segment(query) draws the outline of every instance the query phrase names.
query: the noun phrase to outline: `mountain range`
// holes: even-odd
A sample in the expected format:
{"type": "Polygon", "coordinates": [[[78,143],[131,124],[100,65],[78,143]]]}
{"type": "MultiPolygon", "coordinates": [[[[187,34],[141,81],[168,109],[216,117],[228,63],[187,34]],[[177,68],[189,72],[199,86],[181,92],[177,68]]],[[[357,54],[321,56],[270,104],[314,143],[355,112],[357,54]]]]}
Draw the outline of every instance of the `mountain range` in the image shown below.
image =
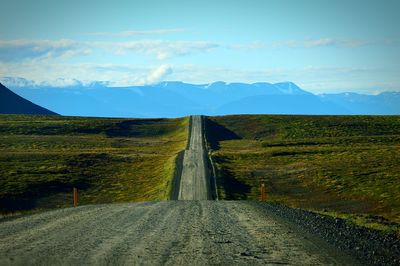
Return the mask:
{"type": "Polygon", "coordinates": [[[234,83],[216,82],[208,84],[192,84],[180,82],[163,82],[153,85],[122,87],[109,87],[103,82],[94,82],[86,85],[79,82],[67,87],[55,87],[44,84],[39,85],[21,78],[17,79],[8,78],[3,80],[13,92],[37,104],[63,115],[78,116],[133,117],[178,117],[193,114],[218,115],[235,114],[312,114],[339,115],[368,114],[374,115],[393,114],[400,114],[400,92],[385,92],[378,95],[368,95],[353,93],[326,94],[316,95],[302,89],[292,82],[270,83],[234,83]]]}

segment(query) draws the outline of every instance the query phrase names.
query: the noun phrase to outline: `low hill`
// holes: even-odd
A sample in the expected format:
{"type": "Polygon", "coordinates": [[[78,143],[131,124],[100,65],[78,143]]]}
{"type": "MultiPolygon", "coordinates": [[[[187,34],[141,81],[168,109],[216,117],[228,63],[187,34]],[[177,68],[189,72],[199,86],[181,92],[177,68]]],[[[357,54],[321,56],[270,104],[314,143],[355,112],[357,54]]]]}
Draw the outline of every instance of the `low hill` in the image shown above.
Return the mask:
{"type": "Polygon", "coordinates": [[[16,94],[0,83],[0,114],[30,114],[53,115],[57,115],[57,114],[49,110],[35,104],[27,100],[16,94]]]}

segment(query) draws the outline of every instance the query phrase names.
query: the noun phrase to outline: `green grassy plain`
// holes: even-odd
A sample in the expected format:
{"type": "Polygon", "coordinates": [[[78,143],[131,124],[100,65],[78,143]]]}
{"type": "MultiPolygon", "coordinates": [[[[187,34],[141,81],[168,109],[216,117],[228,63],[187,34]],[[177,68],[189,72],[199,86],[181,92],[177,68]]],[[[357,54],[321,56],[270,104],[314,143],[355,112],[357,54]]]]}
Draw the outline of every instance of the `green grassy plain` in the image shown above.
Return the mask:
{"type": "Polygon", "coordinates": [[[159,200],[169,199],[176,154],[186,146],[189,118],[169,119],[123,119],[44,116],[0,115],[0,211],[5,212],[32,209],[43,209],[72,206],[72,187],[78,187],[79,204],[159,200]]]}
{"type": "Polygon", "coordinates": [[[259,184],[265,182],[267,193],[267,200],[284,204],[294,207],[307,209],[352,220],[356,223],[383,230],[399,232],[400,214],[400,116],[316,116],[239,115],[235,116],[208,117],[206,121],[207,136],[219,178],[217,182],[220,199],[234,200],[239,199],[259,200],[259,184]]]}

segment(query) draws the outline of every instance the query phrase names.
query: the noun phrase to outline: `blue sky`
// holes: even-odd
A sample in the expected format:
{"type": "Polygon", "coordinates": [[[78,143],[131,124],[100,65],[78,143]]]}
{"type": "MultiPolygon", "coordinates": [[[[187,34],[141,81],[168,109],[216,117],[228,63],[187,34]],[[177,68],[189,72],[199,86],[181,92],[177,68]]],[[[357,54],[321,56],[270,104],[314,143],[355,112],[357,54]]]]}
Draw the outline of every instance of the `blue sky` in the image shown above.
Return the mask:
{"type": "Polygon", "coordinates": [[[114,86],[124,86],[155,83],[165,80],[177,80],[194,83],[207,83],[220,80],[228,82],[268,82],[291,81],[314,93],[350,91],[368,93],[377,93],[381,91],[400,91],[400,5],[400,1],[346,1],[342,0],[332,1],[319,0],[309,1],[259,1],[255,0],[205,1],[151,1],[57,1],[1,0],[0,33],[0,77],[22,77],[39,83],[44,82],[60,86],[70,84],[77,80],[88,82],[97,80],[108,81],[114,86]]]}

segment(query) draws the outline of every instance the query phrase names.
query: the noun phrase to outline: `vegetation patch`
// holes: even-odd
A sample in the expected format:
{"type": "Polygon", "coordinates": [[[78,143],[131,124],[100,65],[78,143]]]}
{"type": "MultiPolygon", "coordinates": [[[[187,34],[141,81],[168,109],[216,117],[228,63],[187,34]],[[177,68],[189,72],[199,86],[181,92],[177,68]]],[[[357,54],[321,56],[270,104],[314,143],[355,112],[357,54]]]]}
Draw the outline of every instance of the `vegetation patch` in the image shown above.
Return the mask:
{"type": "Polygon", "coordinates": [[[209,117],[206,124],[208,141],[213,150],[212,155],[217,168],[219,197],[223,199],[245,199],[258,200],[260,196],[260,184],[265,183],[267,194],[267,200],[286,204],[288,206],[308,209],[334,216],[344,217],[357,223],[389,231],[399,231],[400,211],[400,116],[296,116],[274,115],[239,115],[235,116],[209,117]],[[228,134],[224,136],[214,128],[223,128],[228,134]]]}
{"type": "Polygon", "coordinates": [[[175,157],[179,151],[185,148],[188,134],[188,118],[170,119],[118,119],[46,116],[0,115],[0,211],[4,213],[32,209],[43,209],[72,206],[72,187],[78,188],[78,204],[160,200],[164,200],[169,198],[174,168],[175,157]]]}

